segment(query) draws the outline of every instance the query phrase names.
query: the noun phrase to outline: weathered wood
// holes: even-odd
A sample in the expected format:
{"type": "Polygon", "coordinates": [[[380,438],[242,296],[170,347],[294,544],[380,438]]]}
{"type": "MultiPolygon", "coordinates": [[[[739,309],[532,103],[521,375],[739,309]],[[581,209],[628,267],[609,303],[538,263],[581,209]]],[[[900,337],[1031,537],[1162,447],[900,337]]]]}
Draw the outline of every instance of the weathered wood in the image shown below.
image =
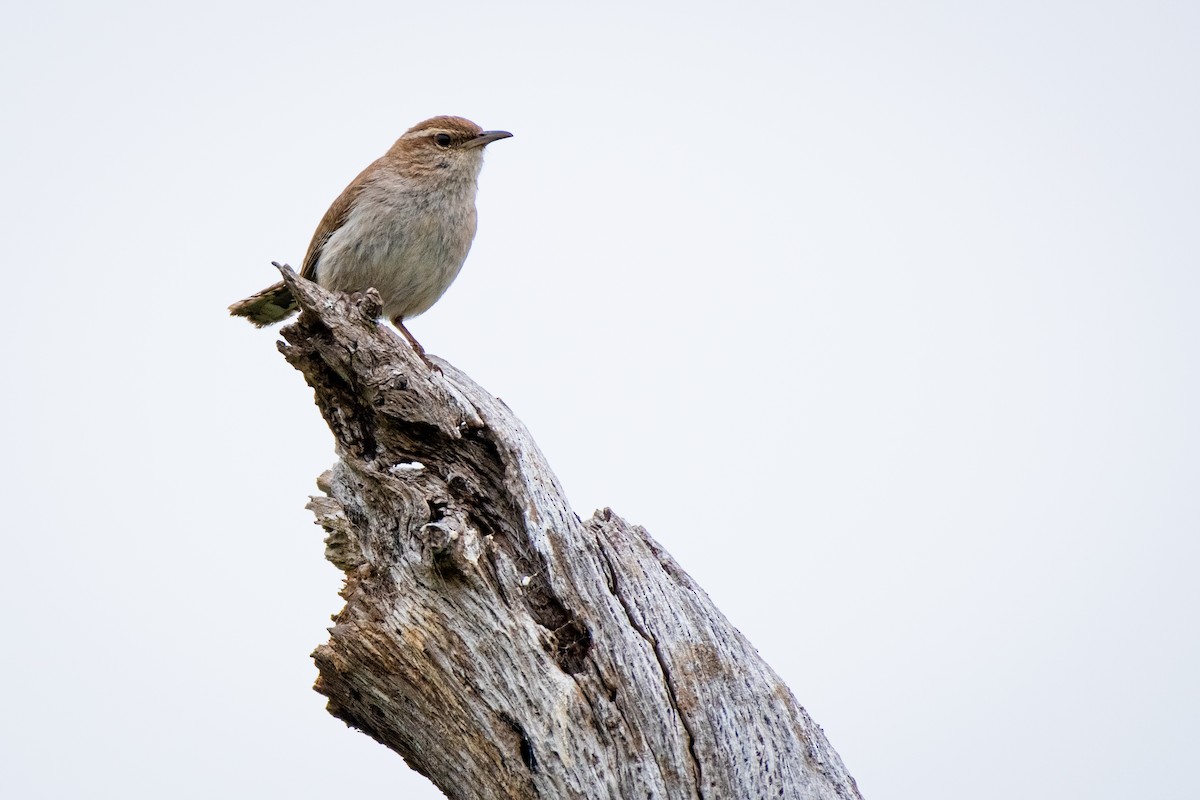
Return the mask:
{"type": "Polygon", "coordinates": [[[327,532],[327,558],[345,572],[344,604],[327,642],[313,653],[329,712],[393,749],[451,798],[860,798],[855,783],[822,733],[778,677],[692,580],[648,534],[605,509],[583,522],[567,507],[563,492],[528,433],[507,407],[447,363],[432,371],[391,329],[374,321],[380,309],[377,295],[332,295],[282,268],[303,311],[297,323],[283,330],[282,354],[304,374],[336,439],[339,462],[318,481],[323,492],[309,505],[327,532]]]}

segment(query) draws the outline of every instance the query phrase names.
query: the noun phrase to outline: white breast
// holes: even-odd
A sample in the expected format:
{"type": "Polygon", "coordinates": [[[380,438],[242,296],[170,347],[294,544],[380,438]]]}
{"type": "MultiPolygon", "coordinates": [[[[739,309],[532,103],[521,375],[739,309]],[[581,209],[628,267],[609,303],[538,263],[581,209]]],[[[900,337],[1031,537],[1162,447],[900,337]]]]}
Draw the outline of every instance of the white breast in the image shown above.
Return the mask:
{"type": "Polygon", "coordinates": [[[456,278],[467,256],[476,230],[476,180],[447,182],[431,190],[427,183],[419,193],[397,175],[367,185],[356,199],[342,226],[330,237],[322,249],[317,268],[318,282],[328,288],[348,292],[377,288],[384,301],[384,315],[389,319],[415,317],[433,305],[456,278]]]}

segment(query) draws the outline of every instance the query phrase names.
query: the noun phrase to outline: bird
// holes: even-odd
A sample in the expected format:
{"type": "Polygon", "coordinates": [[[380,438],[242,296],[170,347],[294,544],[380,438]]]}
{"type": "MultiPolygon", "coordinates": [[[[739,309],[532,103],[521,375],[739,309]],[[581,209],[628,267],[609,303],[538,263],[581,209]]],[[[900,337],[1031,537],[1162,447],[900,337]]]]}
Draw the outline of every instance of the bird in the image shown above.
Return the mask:
{"type": "MultiPolygon", "coordinates": [[[[375,288],[380,296],[384,313],[424,359],[424,350],[403,323],[427,310],[442,296],[460,272],[477,230],[476,193],[486,145],[513,135],[505,130],[484,130],[472,121],[456,116],[436,116],[410,127],[386,153],[363,170],[334,201],[316,228],[299,274],[327,289],[350,293],[375,288]]],[[[282,281],[229,306],[229,312],[262,327],[284,320],[299,309],[296,300],[282,281]]]]}

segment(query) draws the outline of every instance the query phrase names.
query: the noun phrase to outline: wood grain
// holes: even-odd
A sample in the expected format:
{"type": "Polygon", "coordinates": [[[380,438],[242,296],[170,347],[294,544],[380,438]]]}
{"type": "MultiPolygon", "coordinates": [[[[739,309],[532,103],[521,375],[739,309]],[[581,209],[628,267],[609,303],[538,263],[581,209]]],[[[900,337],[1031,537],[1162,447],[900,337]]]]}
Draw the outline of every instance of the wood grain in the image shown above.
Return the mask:
{"type": "Polygon", "coordinates": [[[583,521],[568,507],[560,486],[529,434],[508,408],[447,362],[432,371],[395,332],[375,321],[381,306],[374,292],[350,296],[329,293],[283,268],[284,278],[303,310],[297,322],[282,331],[281,352],[303,373],[337,442],[338,463],[317,482],[322,491],[309,505],[328,534],[326,557],[345,573],[344,606],[314,657],[330,713],[384,743],[452,798],[860,798],[856,785],[822,732],[756,651],[650,534],[606,509],[583,521]]]}

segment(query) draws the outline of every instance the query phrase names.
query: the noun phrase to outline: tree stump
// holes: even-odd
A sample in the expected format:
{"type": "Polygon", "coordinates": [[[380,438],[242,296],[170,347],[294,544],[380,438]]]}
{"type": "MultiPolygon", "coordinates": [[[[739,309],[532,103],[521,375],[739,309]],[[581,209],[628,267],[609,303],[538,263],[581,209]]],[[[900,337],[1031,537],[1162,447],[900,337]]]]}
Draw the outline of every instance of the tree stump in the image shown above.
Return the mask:
{"type": "Polygon", "coordinates": [[[344,606],[314,657],[330,713],[395,751],[452,799],[597,798],[861,798],[857,787],[823,733],[745,638],[650,535],[606,509],[584,522],[567,506],[562,490],[527,431],[507,407],[446,362],[433,370],[391,329],[376,322],[381,306],[377,294],[334,295],[280,267],[302,310],[298,322],[282,330],[281,352],[315,390],[316,402],[335,437],[339,461],[317,481],[322,492],[309,505],[328,534],[326,557],[345,573],[344,606]]]}

